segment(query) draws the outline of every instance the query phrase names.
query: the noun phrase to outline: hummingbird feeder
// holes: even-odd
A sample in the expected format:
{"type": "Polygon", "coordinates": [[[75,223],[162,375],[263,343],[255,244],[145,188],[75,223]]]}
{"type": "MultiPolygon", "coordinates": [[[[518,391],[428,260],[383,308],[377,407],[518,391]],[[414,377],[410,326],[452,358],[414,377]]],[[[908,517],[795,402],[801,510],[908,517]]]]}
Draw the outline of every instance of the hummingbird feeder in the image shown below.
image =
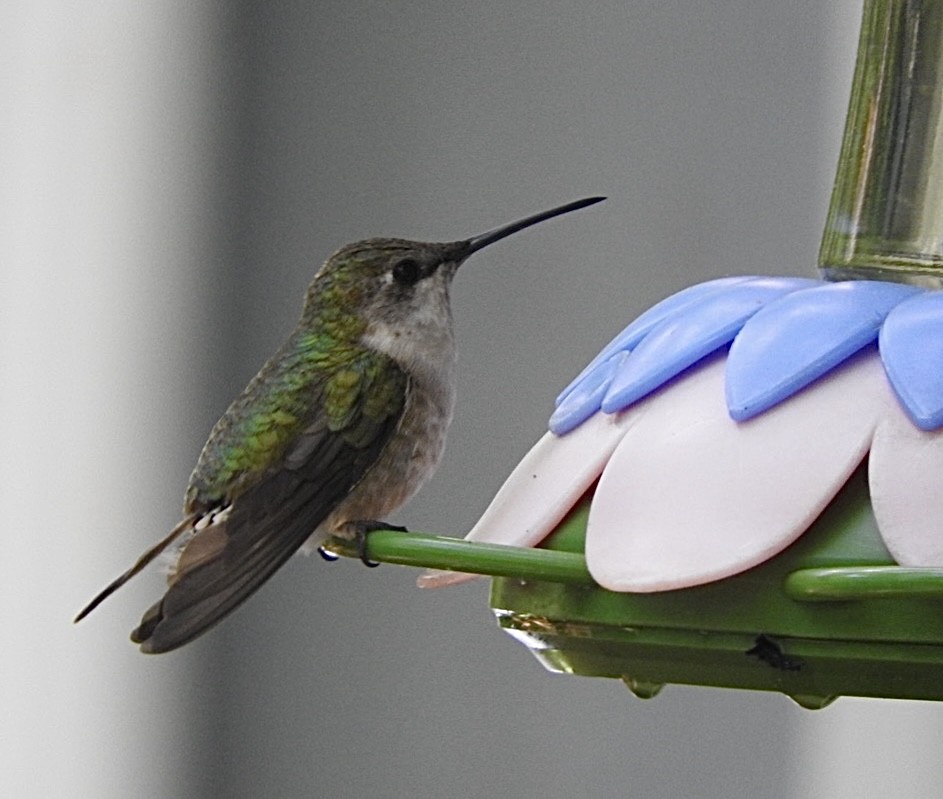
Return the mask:
{"type": "Polygon", "coordinates": [[[621,679],[640,697],[652,696],[668,683],[780,691],[807,708],[820,708],[840,695],[943,700],[943,291],[943,5],[929,0],[866,0],[845,133],[819,260],[823,278],[732,276],[689,287],[655,305],[625,328],[559,396],[547,432],[516,468],[466,540],[378,531],[366,543],[370,559],[438,569],[419,578],[427,586],[457,582],[467,573],[493,575],[491,603],[500,625],[554,672],[621,679]]]}

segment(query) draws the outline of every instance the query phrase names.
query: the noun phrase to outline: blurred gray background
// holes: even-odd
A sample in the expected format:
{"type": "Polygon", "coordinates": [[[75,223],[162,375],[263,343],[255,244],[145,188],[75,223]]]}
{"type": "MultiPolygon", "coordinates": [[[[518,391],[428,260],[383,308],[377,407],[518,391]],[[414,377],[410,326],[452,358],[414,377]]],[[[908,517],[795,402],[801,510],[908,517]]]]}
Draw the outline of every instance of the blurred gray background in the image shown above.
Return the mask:
{"type": "Polygon", "coordinates": [[[515,464],[543,431],[554,395],[615,332],[655,301],[693,282],[730,273],[813,274],[850,84],[861,3],[848,0],[544,2],[451,4],[351,1],[311,3],[7,3],[0,11],[0,369],[0,516],[3,532],[0,791],[16,797],[672,797],[929,795],[943,775],[937,752],[943,709],[933,704],[847,699],[814,714],[777,695],[672,686],[644,703],[618,683],[552,675],[495,626],[484,582],[444,592],[419,592],[411,570],[297,558],[225,625],[176,654],[145,658],[126,636],[162,588],[159,574],[145,574],[76,628],[69,621],[86,600],[176,522],[187,477],[211,424],[295,323],[304,288],[323,259],[344,242],[374,235],[453,240],[587,194],[608,194],[607,203],[530,230],[481,253],[457,276],[453,295],[460,354],[460,398],[447,456],[437,476],[396,519],[416,531],[463,534],[515,464]]]}

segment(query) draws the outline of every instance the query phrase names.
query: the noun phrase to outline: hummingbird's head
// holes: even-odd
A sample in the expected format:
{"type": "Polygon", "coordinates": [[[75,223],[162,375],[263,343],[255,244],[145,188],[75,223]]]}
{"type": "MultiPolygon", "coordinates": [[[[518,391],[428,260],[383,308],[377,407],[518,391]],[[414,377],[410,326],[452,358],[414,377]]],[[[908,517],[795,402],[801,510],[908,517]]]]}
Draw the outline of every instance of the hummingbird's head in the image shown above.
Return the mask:
{"type": "Polygon", "coordinates": [[[451,282],[459,266],[472,252],[467,242],[447,243],[430,243],[396,239],[370,239],[344,246],[328,259],[311,284],[306,300],[305,313],[323,324],[330,325],[336,322],[343,337],[352,337],[391,356],[401,364],[414,367],[416,361],[436,361],[452,349],[452,319],[449,300],[451,282]]]}
{"type": "Polygon", "coordinates": [[[347,245],[332,255],[317,274],[308,291],[305,307],[317,308],[323,312],[325,305],[358,317],[366,322],[383,321],[390,324],[405,324],[411,321],[440,321],[448,317],[449,286],[458,267],[470,253],[467,242],[445,244],[420,242],[398,239],[370,239],[347,245]]]}
{"type": "Polygon", "coordinates": [[[459,266],[475,252],[520,230],[545,220],[602,201],[602,196],[577,201],[531,216],[469,239],[445,243],[419,242],[400,239],[369,239],[345,246],[332,255],[317,274],[308,290],[305,306],[305,317],[320,324],[335,325],[373,348],[388,354],[400,363],[409,364],[417,359],[434,361],[452,348],[452,321],[449,298],[451,282],[459,266]]]}

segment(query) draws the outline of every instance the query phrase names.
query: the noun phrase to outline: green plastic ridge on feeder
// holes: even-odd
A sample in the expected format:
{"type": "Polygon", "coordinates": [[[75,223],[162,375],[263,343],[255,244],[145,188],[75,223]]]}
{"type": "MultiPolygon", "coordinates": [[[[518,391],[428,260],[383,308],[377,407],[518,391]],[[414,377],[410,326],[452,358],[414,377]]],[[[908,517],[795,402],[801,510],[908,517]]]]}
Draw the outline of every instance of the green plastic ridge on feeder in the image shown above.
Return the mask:
{"type": "MultiPolygon", "coordinates": [[[[943,524],[943,295],[925,289],[939,285],[943,231],[942,85],[943,5],[868,0],[865,9],[848,121],[822,249],[821,269],[829,279],[872,278],[839,284],[795,278],[733,277],[694,286],[656,305],[617,336],[558,398],[549,433],[527,454],[464,543],[382,533],[369,538],[367,553],[372,559],[495,575],[491,601],[500,624],[553,672],[620,679],[641,697],[653,697],[666,682],[778,691],[813,709],[841,695],[943,700],[943,524]]],[[[440,571],[425,576],[425,584],[447,584],[461,579],[440,571]]]]}

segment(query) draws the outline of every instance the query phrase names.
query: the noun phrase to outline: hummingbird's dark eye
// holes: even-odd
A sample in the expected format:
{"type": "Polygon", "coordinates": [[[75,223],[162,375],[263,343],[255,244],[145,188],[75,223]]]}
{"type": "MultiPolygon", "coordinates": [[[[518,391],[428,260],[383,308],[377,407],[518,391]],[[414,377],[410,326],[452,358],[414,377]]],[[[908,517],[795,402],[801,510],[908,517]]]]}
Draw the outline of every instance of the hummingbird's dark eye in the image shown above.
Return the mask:
{"type": "Polygon", "coordinates": [[[415,284],[419,279],[421,275],[420,267],[416,260],[409,258],[404,258],[395,264],[392,271],[393,278],[400,284],[409,286],[415,284]]]}

